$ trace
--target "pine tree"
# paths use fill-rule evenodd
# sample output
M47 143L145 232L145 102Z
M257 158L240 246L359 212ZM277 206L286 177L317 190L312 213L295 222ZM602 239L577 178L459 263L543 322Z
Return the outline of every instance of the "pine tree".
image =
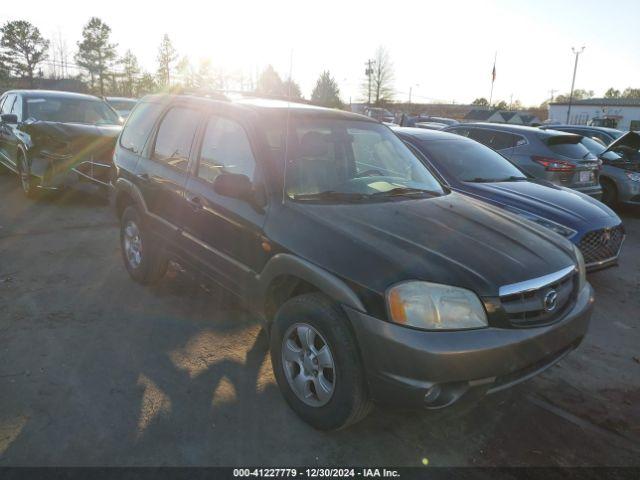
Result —
M97 77L99 84L100 95L104 95L105 80L116 58L116 44L110 43L111 28L105 23L97 17L92 17L85 26L82 32L82 41L78 43L78 51L75 57L77 64L87 70L90 76L92 89L95 88L95 81Z
M1 37L0 40L0 76L4 75L7 76L12 72L20 77L28 79L31 87L33 87L37 67L46 57L49 46L49 41L44 39L37 27L26 21L19 20L7 22L0 30Z
M336 82L329 71L324 71L319 77L313 90L311 97L312 102L319 105L332 108L342 108L342 103L340 99L340 92Z

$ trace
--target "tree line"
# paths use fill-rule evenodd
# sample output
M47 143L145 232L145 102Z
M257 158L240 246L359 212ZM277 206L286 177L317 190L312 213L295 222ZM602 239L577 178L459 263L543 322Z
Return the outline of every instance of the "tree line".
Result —
M299 85L291 79L283 79L270 64L255 79L238 72L229 75L214 66L210 60L202 60L195 66L187 56L180 57L168 34L162 36L158 49L156 72L149 72L142 69L135 54L128 48L121 57L117 51L118 45L111 39L112 29L100 18L92 17L84 26L73 57L74 63L69 64L66 48L52 53L52 42L44 37L36 26L25 20L7 21L0 29L0 87L10 87L16 84L33 88L44 78L43 67L49 65L55 66L61 66L62 79L70 78L81 81L89 92L101 96L118 96L137 97L150 93L173 90L226 90L231 82L240 90L277 98L304 100ZM372 71L367 70L363 91L363 98L372 98L371 103L378 105L391 101L393 96L393 77L392 66L388 53L381 46L375 54ZM328 69L319 74L309 101L316 104L341 109L343 104L337 82ZM68 75L68 65L80 71L78 75Z

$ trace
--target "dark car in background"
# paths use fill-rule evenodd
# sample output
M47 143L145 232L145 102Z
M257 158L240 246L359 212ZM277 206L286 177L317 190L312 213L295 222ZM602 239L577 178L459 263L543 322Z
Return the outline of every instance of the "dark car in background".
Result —
M16 90L7 92L0 97L0 163L19 175L24 193L30 197L40 189L56 189L84 179L104 186L109 186L112 173L112 159L115 142L122 128L118 114L102 99L88 95L65 92L37 90Z
M106 97L105 100L111 105L121 118L126 119L137 102L137 99L130 98L124 97Z
M560 124L556 125L545 125L538 127L545 130L551 129L576 134L597 139L601 141L606 145L608 145L622 136L626 132L612 128L581 125L569 125Z
M459 121L451 118L443 117L433 116L426 114L421 114L420 117L424 122L430 122L442 124L449 126L455 125L460 123Z
M395 119L395 115L388 110L388 109L376 107L366 107L364 111L365 115L376 120L380 122L389 123L393 123Z
M550 367L579 345L586 333L593 304L593 291L586 280L584 261L577 247L549 230L442 186L433 172L387 127L367 117L342 111L263 99L216 100L189 96L152 96L141 99L126 124L114 153L117 176L113 198L120 225L123 262L132 279L145 285L161 279L171 258L244 301L268 331L273 371L282 395L294 411L313 427L327 430L341 428L361 419L370 411L372 400L437 410L510 387Z
M445 132L426 131L412 128L393 128L397 135L421 154L426 162L436 170L451 189L490 203L547 228L570 240L580 248L589 271L614 265L617 261L625 235L624 228L620 219L612 210L600 202L577 191L555 185L547 181L533 178L495 151L475 141Z
M585 146L580 143L582 136L525 126L479 123L453 125L444 130L473 139L497 151L510 160L521 169L536 178L547 180L557 185L571 188L599 199L602 192L598 178L600 162Z

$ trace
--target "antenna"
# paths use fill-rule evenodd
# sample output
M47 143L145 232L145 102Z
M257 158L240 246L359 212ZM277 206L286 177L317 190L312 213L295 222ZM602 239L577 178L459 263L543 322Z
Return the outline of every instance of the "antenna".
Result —
M290 53L290 59L288 83L287 102L287 110L285 132L284 157L283 179L282 192L282 206L285 202L286 190L287 168L289 160L288 156L288 152L290 120L290 102L291 98L292 76L293 52L293 48Z

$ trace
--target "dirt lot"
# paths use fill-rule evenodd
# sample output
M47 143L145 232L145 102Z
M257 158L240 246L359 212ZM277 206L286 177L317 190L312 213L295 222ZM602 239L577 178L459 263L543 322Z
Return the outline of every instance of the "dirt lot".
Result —
M0 465L420 465L426 457L431 465L640 465L640 210L621 211L629 233L619 267L589 276L598 296L589 336L578 350L538 378L484 400L475 409L456 419L441 419L425 413L377 410L367 420L344 432L320 433L303 424L286 406L275 385L264 338L254 318L201 288L182 273L174 272L155 288L144 288L130 281L120 259L117 224L105 200L90 190L76 191L34 202L23 200L14 176L0 174L0 422Z

